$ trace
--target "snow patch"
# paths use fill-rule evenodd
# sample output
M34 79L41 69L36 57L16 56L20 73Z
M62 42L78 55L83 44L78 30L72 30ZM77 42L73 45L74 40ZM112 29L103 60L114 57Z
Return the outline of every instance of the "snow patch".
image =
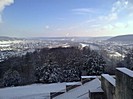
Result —
M115 79L111 76L107 74L102 74L103 77L107 80L114 86L116 85Z
M97 78L97 76L81 76L81 78Z
M70 82L66 83L66 85L82 85L82 83L80 82Z
M133 71L130 70L126 68L118 68L116 69L130 76L131 77L133 77Z

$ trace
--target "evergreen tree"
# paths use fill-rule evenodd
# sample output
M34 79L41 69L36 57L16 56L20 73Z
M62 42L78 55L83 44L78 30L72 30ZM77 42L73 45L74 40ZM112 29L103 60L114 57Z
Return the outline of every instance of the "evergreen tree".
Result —
M133 70L133 49L131 49L126 55L126 57L124 59L125 66L130 69Z
M97 53L93 51L92 51L90 55L85 57L86 58L83 63L83 67L85 71L86 69L87 75L99 75L103 73L104 72L104 68L106 64L103 58L101 58L103 57L97 54L99 53Z
M19 74L16 70L9 69L7 72L5 72L3 79L4 86L16 86L20 84L21 82L21 78Z

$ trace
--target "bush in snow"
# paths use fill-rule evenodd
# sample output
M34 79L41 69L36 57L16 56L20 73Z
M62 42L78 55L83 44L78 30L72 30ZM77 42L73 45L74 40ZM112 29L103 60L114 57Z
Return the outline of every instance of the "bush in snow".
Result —
M21 80L19 73L15 70L10 69L6 72L5 73L3 78L3 82L4 86L16 86L20 84Z

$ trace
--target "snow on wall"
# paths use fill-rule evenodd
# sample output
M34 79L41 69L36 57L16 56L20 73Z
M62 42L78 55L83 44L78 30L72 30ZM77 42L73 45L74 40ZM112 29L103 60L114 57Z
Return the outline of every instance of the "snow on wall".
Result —
M81 76L81 78L84 78L82 79L87 78L97 78L97 76Z
M133 71L130 70L126 68L118 68L116 69L130 76L131 77L133 77Z
M82 85L82 83L80 82L70 82L66 83L66 85Z
M107 80L114 86L116 85L115 79L111 76L107 74L102 74L103 77Z

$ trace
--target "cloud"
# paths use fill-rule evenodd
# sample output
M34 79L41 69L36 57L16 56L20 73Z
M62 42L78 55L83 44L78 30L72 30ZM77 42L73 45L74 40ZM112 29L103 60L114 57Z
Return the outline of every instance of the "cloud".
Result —
M51 26L47 25L46 24L45 29L49 29L50 27Z
M99 16L99 19L102 21L104 21L108 23L114 21L118 19L118 17L117 13L111 13L106 16Z
M130 15L128 16L132 16L133 12L133 0L116 0L118 1L114 3L112 8L111 11L112 13L116 13L119 14L125 12L128 14Z
M128 0L129 2L133 4L133 0Z
M85 23L90 23L98 21L95 19L90 19L85 21L87 22Z
M92 17L87 20L86 21L81 27L80 25L80 28L85 29L86 27L84 26L88 25L87 30L86 29L87 33L89 31L95 32L96 28L98 32L100 31L104 33L113 33L114 36L116 32L117 33L125 33L129 32L129 33L133 32L132 28L133 26L133 24L127 22L133 20L132 18L133 16L133 0L116 0L111 6L110 10L104 10L104 9L102 10L106 12L101 14L95 11L97 10L89 8L85 8L73 9L72 11L77 14L86 14L91 13L89 14L94 14L96 13L97 15L96 17ZM79 27L77 27L76 26L77 31Z
M2 22L2 13L6 6L8 6L14 3L14 0L0 0L0 22Z
M122 11L123 10L128 7L128 2L129 4L128 0L118 0L118 1L114 3L112 9L111 8L112 13L118 13Z
M72 9L72 11L76 14L82 14L95 13L97 11L95 9L89 8L75 8L77 9Z
M0 24L2 21L2 17L0 13Z
M129 1L127 0L117 0L113 5L110 11L109 10L109 14L105 16L100 16L99 19L109 21L107 22L111 22L115 20L119 19L119 13L120 13L127 8L128 8Z
M133 13L131 13L130 12L129 17L133 17Z
M129 27L129 23L127 22L128 23L117 22L111 26L113 26L113 29L119 29L124 28L122 29L126 28L125 29Z
M115 25L117 24L115 23L121 22L122 24L121 19L121 18L126 17L131 17L133 14L132 13L133 9L132 11L127 10L130 8L130 9L133 8L130 4L129 6L130 3L129 0L116 0L118 1L114 2L111 8L107 14L103 16L99 16L98 19L100 23L101 21L101 25L102 23L104 28L104 25L112 29L113 28L117 28L123 24L120 25L120 24ZM128 15L121 16L122 13L126 13L129 12L128 14L130 13L130 15ZM127 28L127 24L125 24L126 29Z
M59 31L64 30L62 28L58 28L55 30Z
M133 17L133 1L131 2L129 2L129 4L127 8L127 10L129 13L129 17Z
M92 28L97 28L101 26L100 24L94 24L89 26Z

